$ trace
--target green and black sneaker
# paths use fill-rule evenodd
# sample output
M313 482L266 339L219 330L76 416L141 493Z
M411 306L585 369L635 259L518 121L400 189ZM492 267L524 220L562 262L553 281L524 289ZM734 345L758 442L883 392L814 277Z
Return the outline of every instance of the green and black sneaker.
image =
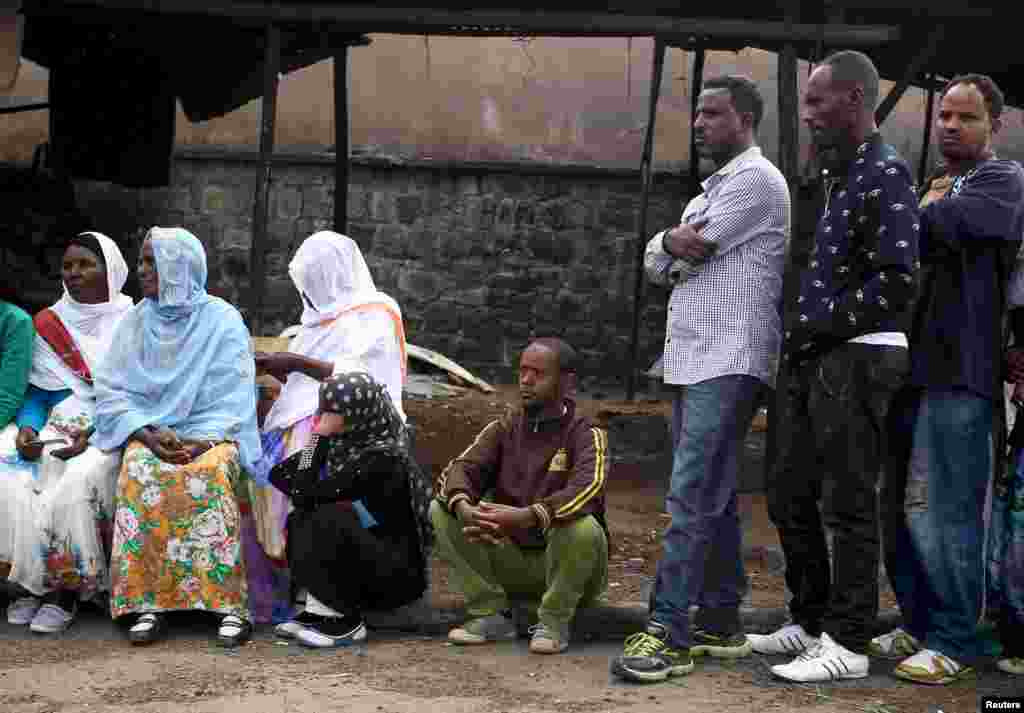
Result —
M619 678L640 683L664 681L672 676L684 675L692 672L694 666L691 654L687 651L671 648L668 643L668 631L663 625L651 621L645 631L637 633L627 638L624 644L623 654L612 661L611 673Z
M752 653L751 644L743 633L738 633L730 635L722 634L717 634L703 630L695 630L692 635L692 643L689 654L693 657L708 656L718 658L732 659L746 657Z

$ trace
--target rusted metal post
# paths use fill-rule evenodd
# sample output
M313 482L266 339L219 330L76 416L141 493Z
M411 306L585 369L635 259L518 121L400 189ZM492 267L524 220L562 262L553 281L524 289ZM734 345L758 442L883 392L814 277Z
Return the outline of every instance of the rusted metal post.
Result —
M274 136L280 65L281 43L280 29L271 23L266 29L263 93L260 122L259 148L260 181L256 194L254 204L250 266L249 322L252 336L261 336L262 313L265 275L265 259L266 241L269 213L269 197L272 178L272 156L274 149Z
M696 145L696 136L693 130L693 123L696 119L699 96L702 87L706 53L704 47L699 47L694 50L693 66L690 91L691 95L691 117L689 154L690 162L690 182L691 198L699 194L697 187L700 180L700 158Z
M635 398L636 387L640 312L643 292L643 260L647 238L647 211L652 181L652 163L654 130L663 72L666 46L660 38L655 38L653 64L649 103L649 110L641 161L642 188L638 221L638 234L636 252L634 293L629 365L627 380L627 401Z
M926 84L927 100L926 98L925 118L923 130L923 139L918 170L918 186L923 186L926 179L929 160L931 136L933 121L935 96L936 92L934 75L929 75Z
M334 175L335 181L333 222L335 231L344 234L347 230L347 204L350 169L350 126L349 119L348 62L349 48L347 44L343 49L337 52L333 57L334 69L335 149L335 160Z
M799 115L798 62L795 44L786 44L778 56L779 168L787 180L792 198L790 247L790 257L793 253L792 246L798 232L797 218L799 213L797 209L797 200L799 185ZM788 375L787 370L781 367L778 374L774 398L768 400L767 407L768 428L765 463L765 478L769 476L779 456L779 420L784 408ZM784 321L789 299L789 287L795 278L791 256L783 276L783 292L779 311Z

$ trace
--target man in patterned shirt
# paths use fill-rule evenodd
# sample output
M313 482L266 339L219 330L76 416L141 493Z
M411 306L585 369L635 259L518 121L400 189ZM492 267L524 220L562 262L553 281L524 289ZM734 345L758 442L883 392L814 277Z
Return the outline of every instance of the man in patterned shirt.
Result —
M879 517L876 487L883 459L883 439L889 401L907 373L906 321L915 293L919 223L911 175L904 161L880 137L874 119L880 79L872 61L862 53L846 51L831 55L812 72L804 97L802 116L818 149L832 158L825 174L826 199L807 269L803 272L792 324L788 324L783 359L790 376L786 397L789 434L777 469L768 477L767 492L770 516L777 527L785 557L792 623L769 635L749 635L754 651L769 654L802 654L791 663L772 667L772 673L788 680L807 682L866 677L868 669L867 649L879 606ZM822 518L832 534L832 563Z
M646 248L645 265L649 279L656 284L672 286L665 337L664 382L677 387L672 424L675 451L667 509L671 515L645 630L630 637L611 667L615 675L637 682L658 681L693 670L693 656L741 657L751 653L739 622L739 606L746 587L736 493L743 445L763 388L774 386L781 340L781 322L778 309L790 223L790 194L784 177L761 153L755 139L764 104L757 87L747 78L729 76L706 81L701 92L693 128L700 155L712 160L718 170L703 183L704 192L687 205L679 225L654 236ZM695 630L691 632L688 613L691 603L700 606Z

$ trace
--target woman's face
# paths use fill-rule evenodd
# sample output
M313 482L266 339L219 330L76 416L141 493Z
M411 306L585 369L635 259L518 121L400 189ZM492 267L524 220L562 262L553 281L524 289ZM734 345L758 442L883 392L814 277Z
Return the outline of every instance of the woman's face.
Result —
M159 280L156 267L156 262L151 240L147 238L144 242L140 253L137 270L141 289L144 298L157 300L159 296Z
M105 266L100 257L91 250L80 245L72 245L67 248L63 257L61 272L62 280L72 298L80 303L89 304L103 303L109 300L109 291Z
M322 411L320 413L318 423L315 432L320 435L325 436L329 436L338 435L345 432L347 426L344 416L338 413Z

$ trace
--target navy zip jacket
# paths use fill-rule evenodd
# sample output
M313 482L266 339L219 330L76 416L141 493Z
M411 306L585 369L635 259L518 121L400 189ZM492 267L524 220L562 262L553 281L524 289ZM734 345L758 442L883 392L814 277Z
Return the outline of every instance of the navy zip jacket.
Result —
M803 272L795 317L787 327L785 353L789 365L822 355L849 340L872 332L908 332L910 311L917 289L919 219L911 174L905 162L875 132L861 145L842 173L826 180L826 207L818 223L808 268Z
M1003 323L1006 307L1006 288L1024 230L1024 172L1016 162L994 159L983 162L955 181L947 195L922 209L921 257L926 274L912 329L910 385L941 390L962 388L992 400L1002 391Z

